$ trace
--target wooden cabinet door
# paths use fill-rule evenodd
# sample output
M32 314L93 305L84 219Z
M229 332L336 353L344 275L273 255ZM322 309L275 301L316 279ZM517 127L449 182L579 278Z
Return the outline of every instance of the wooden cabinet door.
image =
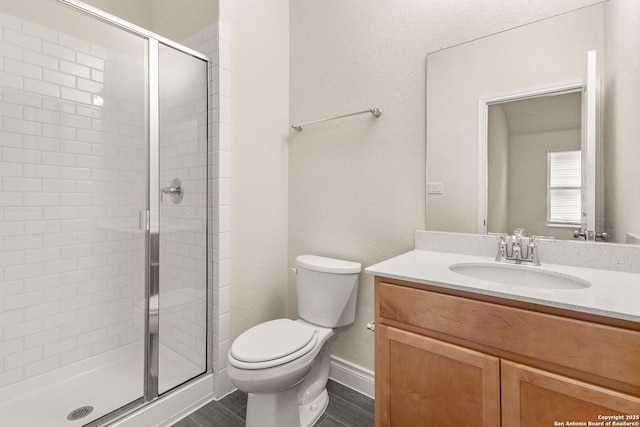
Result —
M508 361L503 360L501 365L502 391L502 425L512 427L534 427L567 425L567 422L584 422L585 424L605 421L598 416L625 415L640 415L640 397L621 393L569 378Z
M376 427L457 427L461 426L500 427L500 363L498 358L412 333L379 324L376 328Z

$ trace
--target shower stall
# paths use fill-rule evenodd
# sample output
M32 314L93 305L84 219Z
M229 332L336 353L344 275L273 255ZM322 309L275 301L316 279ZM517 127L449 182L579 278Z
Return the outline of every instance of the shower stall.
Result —
M210 275L207 259L210 167L208 86L209 74L208 57L101 12L67 0L2 0L0 8L0 425L40 426L103 425L159 399L207 373L207 285Z

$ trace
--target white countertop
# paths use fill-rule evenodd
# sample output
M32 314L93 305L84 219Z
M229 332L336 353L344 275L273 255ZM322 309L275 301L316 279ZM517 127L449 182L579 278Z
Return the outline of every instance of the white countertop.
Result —
M365 268L365 272L373 275L426 284L452 289L532 303L631 321L640 322L640 274L604 270L544 263L542 266L533 266L527 267L573 276L589 282L592 286L581 289L547 289L497 283L468 277L451 271L448 267L453 264L464 263L496 263L494 258L423 250L414 250Z

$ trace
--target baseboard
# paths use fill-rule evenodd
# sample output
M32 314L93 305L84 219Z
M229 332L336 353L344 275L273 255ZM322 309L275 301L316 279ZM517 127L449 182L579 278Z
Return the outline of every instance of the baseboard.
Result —
M334 356L331 357L330 379L331 379L356 391L369 397L374 398L375 390L374 372L356 365Z

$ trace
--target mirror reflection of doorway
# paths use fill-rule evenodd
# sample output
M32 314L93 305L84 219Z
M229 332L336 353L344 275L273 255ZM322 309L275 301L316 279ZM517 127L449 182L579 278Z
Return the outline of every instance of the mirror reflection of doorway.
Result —
M488 105L487 180L487 232L506 233L518 227L524 227L528 234L551 235L562 238L570 238L574 230L580 228L580 163L577 164L577 185L575 181L575 163L557 161L557 156L548 153L575 152L581 150L582 91L577 91L539 96ZM576 208L575 188L578 188L577 215L570 212ZM558 181L559 173L566 179Z

